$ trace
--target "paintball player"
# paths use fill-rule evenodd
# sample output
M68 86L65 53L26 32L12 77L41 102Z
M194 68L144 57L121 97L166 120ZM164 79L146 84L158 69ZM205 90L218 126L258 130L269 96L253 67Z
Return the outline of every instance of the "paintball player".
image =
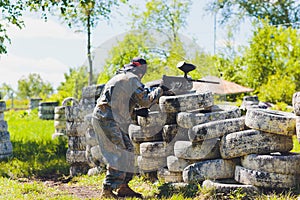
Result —
M129 181L131 180L135 171L134 162L134 147L129 137L128 130L129 125L132 121L134 114L143 116L147 116L149 106L158 102L159 97L162 96L163 92L162 88L158 87L151 92L140 82L147 70L147 64L145 59L137 57L132 59L130 64L125 65L123 69L119 70L115 76L106 83L94 109L92 123L96 133L102 155L107 166L107 171L105 179L103 183L102 197L116 198L121 197L133 197L142 198L141 194L133 191L128 185ZM143 109L136 110L139 107Z

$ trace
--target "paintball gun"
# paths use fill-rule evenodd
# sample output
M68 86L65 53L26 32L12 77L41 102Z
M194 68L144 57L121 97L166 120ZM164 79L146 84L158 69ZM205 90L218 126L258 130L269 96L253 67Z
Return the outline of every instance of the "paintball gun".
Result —
M162 80L159 81L161 82L156 81L150 82L147 84L149 88L154 87L163 86L164 90L169 90L177 94L181 94L185 93L193 88L193 82L199 82L215 84L219 84L219 82L202 80L195 80L189 77L188 78L188 73L196 69L196 66L192 64L182 61L177 64L177 68L184 72L184 76L171 76L163 75Z

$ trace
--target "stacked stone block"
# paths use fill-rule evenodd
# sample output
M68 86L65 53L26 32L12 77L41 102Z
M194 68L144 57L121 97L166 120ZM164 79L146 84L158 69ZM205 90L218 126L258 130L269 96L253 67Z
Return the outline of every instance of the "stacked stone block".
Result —
M56 106L54 110L54 123L55 133L53 133L52 137L53 139L60 136L66 136L66 116L65 111L66 107L64 106Z
M220 139L219 149L220 153L220 158L196 162L185 167L183 171L183 180L188 183L191 182L203 182L203 187L219 188L218 192L232 190L239 188L246 191L252 190L257 192L259 189L268 188L276 189L281 188L289 188L296 187L299 183L298 175L300 171L298 167L300 160L300 155L295 153L291 153L293 146L292 136L295 135L296 119L295 114L286 112L262 109L249 109L244 117L205 123L194 126L189 132L189 138L197 141L205 138L208 139L218 136ZM227 178L231 180L229 184Z
M295 99L299 94L294 94L294 113L255 108L247 110L246 116L242 116L239 107L227 105L214 105L211 93L193 93L161 97L159 101L159 114L153 115L151 112L148 118L138 117L138 125L132 125L134 131L130 131L132 139L137 141L137 135L144 139L138 138L139 145L136 145L139 150L138 164L140 169L153 171L157 170L158 176L167 182L203 183L203 187L217 188L221 191L231 191L237 189L256 192L263 188L270 188L274 189L296 187L299 183L299 171L300 154L290 152L293 147L292 135L296 135L298 121L297 110L299 110L299 101ZM154 128L161 130L158 124L151 126L153 119L166 121L164 116L171 113L176 115L176 123L160 123L162 127L162 140L145 141L146 136L157 132ZM150 130L147 134L137 130L150 126ZM166 163L158 162L166 155ZM155 163L161 163L154 167ZM152 156L151 160L147 159Z
M74 176L87 173L88 167L87 160L85 156L86 143L85 132L87 127L84 122L83 120L83 116L81 115L81 111L80 106L77 101L72 98L64 99L63 106L65 106L66 122L66 128L68 140L68 149L66 155L66 159L69 164L70 162L70 176ZM73 106L67 105L68 101L73 101Z
M97 99L99 98L102 90L103 90L104 86L103 84L99 84L101 85L96 85L90 86L83 88L82 93L82 98L80 102L82 109L85 111L84 116L84 122L86 123L87 127L85 134L86 140L86 157L90 168L88 172L88 175L92 175L100 173L102 171L103 161L102 156L100 152L100 147L99 147L95 132L92 125L92 113L96 104Z
M161 110L159 104L155 104L150 107L149 117L143 117L137 116L136 123L129 126L129 135L135 147L135 152L137 159L137 166L140 172L143 173L147 172L156 173L161 169L167 166L167 156L172 154L172 148L170 148L170 144L173 140L172 135L177 135L178 130L176 126L176 112L166 112ZM178 84L185 86L182 88L177 88L176 92L181 93L193 93L191 90L192 86L189 82L185 82L185 84Z
M58 107L58 102L41 102L39 103L38 112L38 116L40 119L47 120L54 120L54 113L55 115L54 110L57 105Z
M5 101L0 101L0 160L7 158L9 158L13 153L13 149L12 144L10 140L10 135L8 131L8 127L7 123L4 119L4 112L6 109L6 105Z
M101 168L102 159L97 140L96 135L93 129L91 122L92 117L92 113L96 104L96 101L100 95L104 85L95 85L83 88L82 93L82 98L78 101L71 97L67 98L63 103L64 108L65 106L66 126L66 134L68 138L67 163L68 161L71 165L70 170L70 175L73 176L86 173L93 174L97 173ZM67 106L68 102L73 102L73 106Z
M293 94L292 105L293 103L293 110L295 111L293 111L296 116L296 135L299 142L300 142L300 92L297 92Z
M42 99L40 98L31 98L30 101L29 109L32 110L39 107L39 104Z
M213 97L211 92L202 92L204 93L199 93L166 97L161 98L159 103L162 110L169 111L176 111L176 124L173 124L177 134L171 131L167 131L164 135L166 136L165 141L167 142L171 140L168 144L169 149L173 150L173 154L167 157L167 168L161 171L164 173L159 172L161 177L163 177L165 181L171 182L175 182L179 180L183 181L183 172L186 167L193 163L196 163L202 161L216 159L220 159L220 152L219 148L220 144L220 136L198 138L192 129L198 125L210 122L240 117L241 115L240 111L238 107L226 105L214 105ZM222 174L226 176L226 173Z

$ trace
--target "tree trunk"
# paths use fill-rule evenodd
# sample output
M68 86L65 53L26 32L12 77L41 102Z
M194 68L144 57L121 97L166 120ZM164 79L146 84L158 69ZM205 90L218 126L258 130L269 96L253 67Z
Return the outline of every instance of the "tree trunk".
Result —
M90 19L90 15L88 15L87 22L87 52L89 67L89 74L88 85L92 85L93 83L93 70L91 54L91 28Z

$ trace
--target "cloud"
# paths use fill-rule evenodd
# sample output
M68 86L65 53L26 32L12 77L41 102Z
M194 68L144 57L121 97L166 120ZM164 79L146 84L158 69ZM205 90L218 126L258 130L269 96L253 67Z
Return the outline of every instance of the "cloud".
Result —
M26 77L31 73L36 73L40 74L43 80L51 83L54 88L58 88L56 87L59 86L60 82L64 81L64 73L68 72L69 67L57 60L49 57L40 59L34 59L16 56L14 55L5 55L1 56L0 65L1 77L0 84L5 83L9 84L15 89L17 88L17 84L18 80L24 76Z
M46 38L65 39L77 39L84 40L85 38L84 34L82 33L76 33L72 30L65 24L62 24L51 19L49 19L46 21L40 18L26 17L23 18L23 19L25 23L25 27L21 29L21 30L16 27L12 27L14 26L8 28L8 35L12 38L26 39L31 38Z

